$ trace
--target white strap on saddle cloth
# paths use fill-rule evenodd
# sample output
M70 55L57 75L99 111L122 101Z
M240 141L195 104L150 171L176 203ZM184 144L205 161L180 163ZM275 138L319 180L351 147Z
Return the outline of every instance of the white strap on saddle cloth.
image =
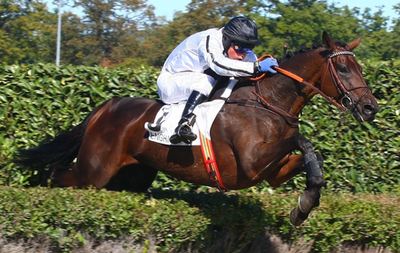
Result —
M225 98L228 98L237 82L236 79L231 78L229 83L221 96L223 99L217 99L207 102L205 102L197 106L193 112L196 116L195 124L192 128L193 133L197 134L197 139L190 144L187 144L183 142L176 144L172 144L169 140L172 135L175 134L175 130L181 117L186 101L176 104L164 105L157 114L153 122L158 122L161 126L160 131L156 132L152 131L148 131L149 134L148 139L151 141L167 145L192 146L200 145L199 134L199 130L207 139L211 139L210 133L212 125L218 113L221 109L225 102Z

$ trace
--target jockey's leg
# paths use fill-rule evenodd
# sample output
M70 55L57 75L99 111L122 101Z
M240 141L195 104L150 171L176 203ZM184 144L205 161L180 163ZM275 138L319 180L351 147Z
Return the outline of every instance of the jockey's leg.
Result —
M188 99L184 108L181 119L178 124L177 128L175 130L175 134L170 138L170 142L174 144L178 143L182 141L189 143L193 141L197 138L197 135L192 132L192 126L194 125L196 116L193 112L196 106L204 101L208 97L205 95L200 93L199 91L193 90Z
M174 74L165 82L174 87L169 87L168 95L163 97L163 101L174 103L184 100L187 101L177 128L175 130L175 134L170 139L170 141L173 145L182 141L188 143L190 143L198 137L193 133L191 128L195 121L195 116L193 112L196 106L206 100L216 82L216 80L211 76L204 73L189 72L189 73ZM168 84L164 84L165 87ZM167 95L167 92L163 93Z

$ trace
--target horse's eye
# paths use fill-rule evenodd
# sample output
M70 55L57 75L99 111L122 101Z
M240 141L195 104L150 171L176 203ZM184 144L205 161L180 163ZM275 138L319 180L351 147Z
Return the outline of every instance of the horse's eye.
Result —
M337 63L337 70L342 73L345 74L351 73L350 72L350 71L348 67L344 64L340 63Z

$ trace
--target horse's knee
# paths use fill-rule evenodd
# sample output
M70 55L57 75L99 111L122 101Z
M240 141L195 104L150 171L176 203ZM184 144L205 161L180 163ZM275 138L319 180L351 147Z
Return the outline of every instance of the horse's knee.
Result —
M322 156L314 150L312 143L303 136L299 136L298 140L298 144L300 148L304 155L304 169L306 173L306 182L307 188L322 187L327 184L323 178L323 169L322 171L323 161Z
M313 152L304 155L304 163L306 174L306 182L307 188L322 187L326 186L326 182L323 178L323 172L322 168L323 162L322 157L319 153Z

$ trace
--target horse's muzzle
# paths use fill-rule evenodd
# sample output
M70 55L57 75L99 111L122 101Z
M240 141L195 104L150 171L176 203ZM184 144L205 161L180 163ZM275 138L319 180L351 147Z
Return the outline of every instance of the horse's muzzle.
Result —
M368 99L364 100L366 101L360 101L360 103L356 106L356 110L353 111L353 114L358 121L363 122L365 121L370 122L373 120L374 120L376 114L379 110L379 107L375 99L372 100Z

